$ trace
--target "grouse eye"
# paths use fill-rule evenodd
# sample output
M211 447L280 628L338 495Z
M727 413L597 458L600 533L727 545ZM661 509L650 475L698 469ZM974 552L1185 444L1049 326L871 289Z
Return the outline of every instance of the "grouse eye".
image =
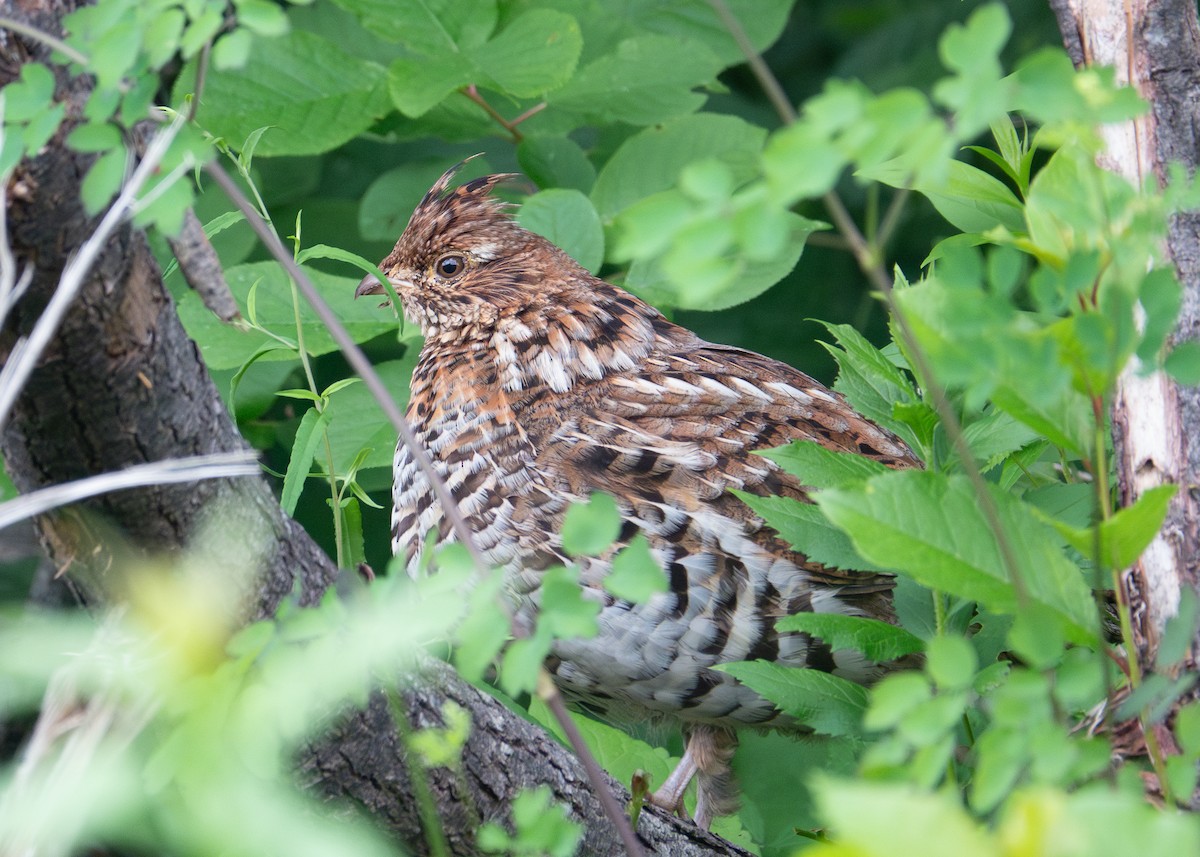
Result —
M440 276L446 279L452 279L457 277L465 271L466 267L466 263L464 259L461 255L451 254L439 258L435 264L436 273Z

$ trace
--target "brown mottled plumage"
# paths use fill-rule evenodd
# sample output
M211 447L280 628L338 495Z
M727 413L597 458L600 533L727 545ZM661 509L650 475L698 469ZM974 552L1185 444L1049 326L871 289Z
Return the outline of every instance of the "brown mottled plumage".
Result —
M753 452L803 438L899 467L917 465L902 441L853 411L841 396L793 368L749 351L705 342L629 293L589 274L552 243L519 227L491 190L510 175L487 176L448 190L455 168L443 175L423 199L392 252L380 265L426 340L413 376L407 416L450 488L487 561L503 570L520 621L534 625L541 574L549 565L567 562L558 534L568 505L600 490L615 496L625 523L619 545L643 532L669 581L669 590L639 605L617 600L601 586L612 554L580 563L585 594L602 604L597 638L559 641L549 664L564 694L578 705L620 723L667 717L681 722L689 738L684 760L657 797L675 809L690 778L699 774L697 821L733 810L728 764L739 725L790 726L786 714L729 676L709 669L714 664L757 659L828 670L865 682L878 670L851 652L837 652L805 634L775 632L774 619L805 610L892 619L890 576L826 568L793 551L727 489L806 499L805 486ZM426 479L402 444L394 462L393 548L416 574L430 529L442 540L454 538ZM378 280L366 278L358 294L382 293Z

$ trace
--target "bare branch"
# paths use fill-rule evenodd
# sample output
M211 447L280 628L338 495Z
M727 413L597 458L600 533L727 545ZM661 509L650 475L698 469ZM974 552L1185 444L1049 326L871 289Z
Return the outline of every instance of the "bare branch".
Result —
M130 467L124 470L102 474L30 492L0 504L0 530L63 505L76 502L108 492L152 485L179 483L218 478L259 475L261 471L254 452L247 450L161 461Z

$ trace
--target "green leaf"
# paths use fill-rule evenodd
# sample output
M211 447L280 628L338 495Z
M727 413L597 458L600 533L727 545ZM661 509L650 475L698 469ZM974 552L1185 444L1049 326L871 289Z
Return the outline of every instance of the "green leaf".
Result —
M365 561L363 526L361 509L358 501L352 497L346 500L341 508L333 511L337 514L342 516L341 536L342 540L341 546L346 568L355 568Z
M329 421L328 412L319 412L314 408L309 408L302 418L297 432L283 485L280 503L285 514L292 515L309 473L315 455Z
M420 118L456 90L471 83L475 72L468 59L461 54L450 53L434 58L400 58L393 62L388 68L388 88L391 100L397 109L409 118Z
M963 428L963 436L976 459L983 462L982 469L986 471L997 465L1012 453L1023 448L1038 438L1037 433L1004 411L992 410Z
M604 588L617 598L635 603L646 603L654 594L668 591L668 582L662 568L651 552L647 538L639 532L613 559L611 572L604 578Z
M477 683L481 681L487 669L493 662L510 636L510 622L503 605L502 594L503 578L501 574L495 573L472 582L468 596L469 612L455 631L454 663L457 670L466 680Z
M888 676L879 682L872 690L869 708L864 717L864 727L869 730L878 731L893 728L899 724L913 711L933 697L931 685L927 676L918 672L900 672Z
M736 237L736 218L732 223L724 212L712 211L697 214L671 236L670 246L660 259L638 258L630 268L624 284L650 302L687 309L718 311L738 305L755 297L777 283L793 270L804 248L807 237L821 225L791 212L781 212L781 222L787 232L776 255L767 259L755 259L728 246ZM618 217L619 234L626 238L633 230L623 214Z
M434 56L447 52L459 52L482 44L494 31L497 19L497 0L337 0L337 4L353 14L366 29L389 42L399 42L407 49L420 56Z
M818 670L789 667L765 661L718 664L714 669L727 673L771 701L782 710L818 733L837 736L858 734L867 705L867 691L859 685Z
M481 72L487 75L500 89L517 98L530 98L540 96L563 85L571 78L582 49L582 35L573 16L548 9L533 9L518 15L494 38L481 47L476 55L476 61Z
M29 62L21 66L17 80L5 86L4 120L8 123L27 122L50 108L55 87L53 74L44 64Z
M887 472L887 466L859 455L830 450L815 441L797 440L785 446L755 452L778 464L783 470L799 479L803 485L814 489L839 487L863 481L872 476Z
M703 45L655 35L639 35L620 42L613 52L583 66L566 85L548 94L547 99L551 111L567 114L577 124L624 122L637 125L650 125L696 111L707 98L690 90L714 79L721 66L719 59Z
M670 773L679 759L670 757L666 750L631 737L628 732L576 712L570 712L571 717L603 769L608 772L619 782L628 783L636 772L640 770L648 774L654 783L662 783ZM529 714L550 732L567 744L567 740L560 724L543 702L538 698L534 698L529 707Z
M115 125L105 122L103 123L89 123L76 126L67 137L66 144L78 152L104 152L123 146L121 134Z
M1096 552L1096 534L1092 528L1077 528L1052 518L1048 520L1074 548L1093 562L1098 562L1107 568L1124 569L1133 563L1148 546L1161 527L1172 499L1178 489L1178 485L1163 485L1146 491L1133 505L1119 510L1109 520L1098 523L1101 550L1098 558Z
M670 0L666 2L647 2L627 3L621 7L618 14L612 5L584 0L560 0L554 5L576 15L586 35L585 49L593 56L610 52L622 40L647 34L655 34L677 40L702 44L719 57L724 65L742 63L744 52L731 35L728 26L706 0ZM778 38L788 20L788 14L793 4L788 0L727 0L727 7L744 31L755 51L763 51Z
M525 200L516 216L521 226L546 238L564 250L583 267L593 273L598 271L604 257L604 235L599 217L588 198L577 189L551 189L540 192Z
M1193 386L1200 385L1200 341L1189 340L1180 343L1173 348L1164 361L1163 368L1179 383L1186 386Z
M1179 744L1186 754L1192 757L1200 756L1200 702L1193 701L1179 709L1175 716L1174 732Z
M278 391L276 395L287 398L300 399L318 403L321 401L321 397L307 389L298 388Z
M346 472L363 449L373 450L358 464L360 468L391 468L397 441L396 431L379 406L371 392L364 384L354 384L331 399L327 409L334 421L328 432L333 455L334 465L339 474ZM398 406L403 409L407 401L411 376L420 352L414 342L407 349L403 358L376 364L375 368Z
M974 650L966 639L956 636L939 636L929 641L926 651L926 670L940 690L961 690L969 687L978 667L976 656Z
M253 37L249 31L240 29L223 35L216 41L212 53L212 60L215 68L222 71L228 71L243 68L249 61L254 41Z
M621 526L621 517L615 501L610 495L597 492L592 494L586 503L575 503L567 511L562 528L562 547L570 556L594 556L603 553L617 539Z
M906 783L888 783L863 780L838 780L818 775L813 784L821 815L832 830L838 844L847 854L866 855L920 854L924 857L998 857L1002 850L967 813L961 806L960 799L944 790L935 792L920 790ZM938 831L932 838L928 831Z
M694 159L717 157L732 169L735 181L739 183L751 179L756 171L756 160L766 135L764 131L734 116L703 113L679 118L644 130L626 140L608 161L597 177L590 197L602 219L609 220L624 209L652 194L674 187L683 168Z
M857 551L869 560L898 569L929 587L983 603L992 612L1014 613L1018 604L1000 549L967 478L911 470L883 474L854 489L827 489L816 494L816 502L832 522L848 532ZM989 489L1009 546L1029 597L1053 609L1073 641L1088 642L1094 637L1093 601L1079 569L1064 556L1054 539L1028 506L1005 492Z
M747 505L796 550L810 559L831 567L853 569L863 571L890 571L890 568L877 565L863 558L854 548L849 538L842 530L831 524L818 507L791 498L770 496L762 497L733 489L734 494Z
M909 427L893 419L894 405L916 403L920 401L912 384L895 364L850 325L820 322L835 337L840 348L821 343L838 362L839 372L834 388L845 396L854 408L873 421L895 431L912 444L916 439Z
M776 620L776 630L782 632L804 632L820 638L833 649L854 649L861 652L870 660L877 662L889 661L908 654L922 651L926 646L921 639L903 629L885 622L868 618L829 613L798 613Z
M596 179L596 170L579 144L567 136L548 137L526 137L518 145L516 154L522 171L541 188L568 188L589 194Z
M857 175L895 187L910 187L928 198L941 215L956 228L965 233L980 233L1001 225L1013 233L1023 232L1025 227L1023 207L1011 190L996 178L974 167L957 160L949 161L946 177L940 181L924 178L914 183L910 172L897 162L890 162L868 169L859 170Z
M579 582L577 569L555 566L543 573L542 579L540 611L538 617L538 635L548 634L556 638L596 637L598 629L596 618L600 611L599 601L585 597Z
M416 160L378 175L369 185L360 202L358 213L358 226L364 239L394 243L402 232L414 210L424 195L445 170L447 166L446 158L439 157L425 160ZM465 181L494 171L486 158L478 157L468 162L456 177Z
M499 675L500 688L510 696L516 696L533 691L537 686L538 674L550 649L551 639L549 633L539 634L531 637L514 640L505 648Z
M289 29L289 22L282 8L264 0L235 0L238 23L254 34L265 37L275 37L284 35Z
M191 13L190 19L179 43L179 51L185 59L193 58L216 36L224 23L223 10L214 5L207 5L201 7L198 15L194 9Z
M384 68L351 55L329 41L311 33L296 30L280 38L257 40L246 65L239 70L211 70L205 84L204 101L197 118L214 135L230 140L242 140L264 125L273 127L258 146L258 153L269 156L315 154L330 150L362 133L387 110L386 76ZM194 63L175 87L177 100L193 88Z
M1180 590L1180 600L1175 614L1168 619L1160 640L1155 658L1156 665L1160 670L1167 671L1182 663L1187 654L1200 624L1200 600L1191 588L1185 587Z
M1032 604L1019 611L1008 633L1007 639L1011 650L1032 668L1042 670L1053 668L1062 657L1064 641L1059 623L1055 621L1048 608L1039 604Z
M1149 271L1143 279L1138 292L1138 301L1145 313L1145 323L1141 342L1137 348L1137 355L1143 362L1154 363L1163 348L1164 342L1174 326L1182 302L1182 289L1172 267L1163 267ZM1186 372L1182 375L1170 370L1171 374L1182 383L1200 384L1200 343L1192 342L1193 356L1187 359L1192 363L1190 377ZM1190 382L1184 379L1189 377L1196 379Z
M291 288L286 274L273 262L258 262L232 267L225 272L231 290L244 313L251 288L256 282L256 320L266 331L249 330L220 322L203 304L191 289L179 299L179 315L188 333L199 344L206 363L211 368L237 368L265 345L280 344L272 335L290 342L295 342L296 331ZM379 308L375 302L353 299L357 279L333 276L313 269L305 269L318 290L358 343L397 329L390 312ZM306 302L300 299L300 315L307 349L313 356L337 350L336 342ZM295 354L281 351L263 356L264 360L289 360Z
M82 182L80 193L85 207L89 214L95 214L104 208L118 192L124 179L127 156L124 146L122 146L111 150L102 155L95 161Z

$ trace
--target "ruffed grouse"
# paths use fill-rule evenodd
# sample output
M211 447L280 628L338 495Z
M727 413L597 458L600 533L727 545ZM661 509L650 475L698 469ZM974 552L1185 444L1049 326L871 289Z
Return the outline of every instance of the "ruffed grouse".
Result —
M624 522L618 545L643 532L670 585L643 605L618 600L602 587L612 553L579 563L585 594L601 603L598 637L557 642L549 666L566 698L616 723L671 718L682 723L687 741L684 760L653 799L677 810L688 782L698 774L697 823L734 809L729 767L737 726L789 726L786 714L712 665L758 659L836 672L854 680L868 681L878 668L801 633L777 633L774 619L806 610L891 619L891 577L823 567L791 549L727 489L805 498L805 486L753 452L803 438L899 467L917 465L901 440L854 412L841 396L787 365L746 350L705 342L631 294L593 276L549 241L516 225L509 206L490 192L510 175L487 175L448 191L456 166L442 176L422 200L394 248L380 265L425 341L412 380L407 417L451 490L487 562L502 569L519 621L533 627L543 569L570 561L561 548L560 529L567 507L599 490L615 496ZM440 541L454 538L426 479L402 443L394 459L393 549L416 574L432 528ZM383 294L380 282L368 276L357 294Z

